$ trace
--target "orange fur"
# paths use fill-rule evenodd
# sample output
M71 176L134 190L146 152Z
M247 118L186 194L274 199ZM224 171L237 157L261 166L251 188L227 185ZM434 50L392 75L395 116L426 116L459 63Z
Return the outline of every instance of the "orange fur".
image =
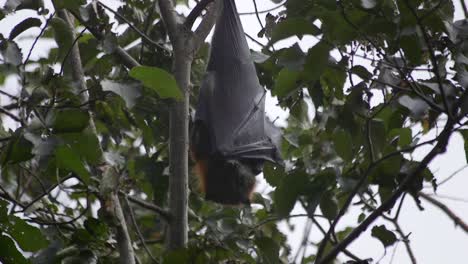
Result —
M195 165L194 168L195 176L196 174L199 180L199 187L201 192L205 193L206 191L206 177L208 168L207 167L207 161L205 160L198 160Z

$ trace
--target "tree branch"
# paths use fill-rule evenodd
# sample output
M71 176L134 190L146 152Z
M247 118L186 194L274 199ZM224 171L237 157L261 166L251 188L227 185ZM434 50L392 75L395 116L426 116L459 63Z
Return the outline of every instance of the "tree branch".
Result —
M186 28L191 29L196 19L200 16L202 12L208 5L209 4L215 0L202 0L195 6L187 17L185 22L184 25Z
M468 18L468 10L467 6L465 2L465 0L460 0L460 1L462 8L462 9L464 13L465 18Z
M148 255L154 263L159 263L153 255L151 251L148 247L142 234L135 216L133 212L133 210L130 205L129 200L127 196L124 196L124 200L129 212L132 223L134 227L136 233L140 240L140 242Z
M135 254L132 245L132 243L127 227L124 214L117 194L113 193L110 197L111 202L112 201L114 210L113 215L116 222L116 228L117 232L116 237L120 255L120 263L131 264L135 264Z
M456 123L455 120L448 119L444 129L438 137L438 142L413 171L405 177L397 189L393 192L391 197L384 202L373 212L342 241L329 251L329 253L318 262L323 264L331 262L334 258L359 236L381 215L386 211L390 209L397 200L404 192L407 188L407 184L419 175L437 155L445 151L450 136L451 136L453 127Z
M177 15L176 15L174 6L171 0L159 0L158 2L162 19L167 29L168 34L170 39L173 44L178 41L177 40L176 36L177 37L179 30L179 25L177 22Z
M203 43L213 27L217 19L219 14L222 7L222 1L217 1L209 7L207 13L195 31L194 42L194 52L196 52Z
M115 49L113 54L121 61L123 65L129 69L140 65L137 60L136 60L130 55L122 48L118 45ZM96 30L85 22L79 15L72 11L68 11L82 24L97 40L101 41L104 39L104 35L100 32Z
M136 204L144 208L155 212L161 216L166 222L170 222L170 213L164 209L153 204L137 198L126 194L125 192L121 191L118 193L127 199L131 202Z
M164 46L159 43L158 43L153 40L143 32L140 30L127 19L119 13L103 3L99 1L97 3L107 10L112 13L120 19L122 20L134 31L143 39L150 44L156 47L163 48L161 49L167 50Z
M404 233L400 225L397 220L393 219L389 219L389 221L391 221L395 227L397 232L401 237L407 251L407 252L412 264L417 264L417 261L413 251L411 247L410 242L408 238L409 234L407 235Z
M421 192L418 195L428 202L442 210L444 213L454 221L455 225L461 227L465 233L468 233L468 224L466 223L457 215L447 206L441 202L425 193Z
M105 194L101 200L101 204L107 211L111 217L116 229L116 238L119 250L121 263L131 264L135 264L135 256L130 236L128 232L127 226L121 204L120 203L117 191L118 189L118 176L113 167L107 167L102 176L100 187ZM68 59L71 67L73 81L77 83L80 91L87 91L81 59L78 45L73 45ZM63 10L59 10L58 14L66 23L68 28L74 39L76 36L72 22L69 17L67 11ZM96 135L96 129L93 120L90 118L90 125L92 130ZM87 92L81 93L82 98L85 102L89 99ZM98 147L103 151L99 144Z

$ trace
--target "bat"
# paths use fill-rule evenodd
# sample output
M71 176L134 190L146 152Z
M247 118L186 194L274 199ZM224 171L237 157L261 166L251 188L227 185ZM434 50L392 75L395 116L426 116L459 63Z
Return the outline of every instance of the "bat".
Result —
M228 205L250 204L251 195L255 185L255 176L262 172L264 162L268 161L281 164L282 161L277 144L280 137L278 130L265 116L265 89L260 85L236 7L234 0L223 0L223 9L217 20L211 46L210 54L205 75L201 85L194 121L192 128L190 148L192 158L195 162L195 173L199 176L201 188L205 195L205 199Z

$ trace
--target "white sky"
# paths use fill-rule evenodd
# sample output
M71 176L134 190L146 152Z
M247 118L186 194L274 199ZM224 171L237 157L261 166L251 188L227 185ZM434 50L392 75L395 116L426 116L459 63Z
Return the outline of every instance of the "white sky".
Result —
M424 211L419 211L415 206L411 197L407 197L400 217L400 224L405 233L411 233L410 238L412 247L419 263L429 264L452 263L467 263L468 257L468 236L461 230L455 227L453 221L438 209L427 203L423 200ZM465 221L468 222L468 183L467 170L464 170L451 180L439 188L437 195L455 197L465 199L466 202L437 197ZM449 147L446 153L436 158L429 166L440 181L466 164L463 141L459 134L454 134L449 143ZM385 254L384 249L380 242L370 236L370 228L350 246L350 250L360 257L378 260ZM301 242L306 219L294 218L295 230L291 231L282 223L280 228L287 233L289 242L294 250L293 255ZM7 37L12 27L27 16L35 16L35 12L27 11L21 11L0 21L0 33ZM241 17L245 31L252 36L256 36L260 29L258 21L255 15L245 15ZM351 210L340 222L337 229L338 231L348 226L357 227L357 217L360 212L359 210ZM301 46L305 50L316 43L316 38L306 37L301 40L293 38L280 42L276 47L289 46L299 41ZM268 97L267 102L267 113L274 118L279 116L282 121L287 117L287 113L276 106L275 99ZM410 263L404 245L399 242L393 262L399 264ZM40 43L34 51L32 58L38 58L46 55L47 51L54 43ZM252 1L236 0L239 12L252 12L254 8ZM258 10L265 10L277 5L268 0L257 0ZM9 78L2 89L12 92L18 87L14 79ZM311 241L317 242L322 236L314 225L310 237ZM432 146L427 146L419 149L414 156L419 159L430 150ZM389 247L386 255L379 263L389 264L392 255L393 247ZM456 8L455 20L463 19L459 1L455 0ZM27 52L31 44L31 40L26 39L19 44L23 52ZM40 31L36 29L31 29L21 36L31 35L36 36ZM268 189L263 178L259 186L259 190ZM393 230L393 226L383 221L377 221L376 225L385 223L388 229ZM116 7L116 1L110 0L102 1L111 6ZM250 48L258 50L258 45L249 41ZM0 96L0 102L4 104L9 101L4 96ZM292 214L303 213L298 205ZM262 23L264 23L266 13L261 15ZM6 0L0 0L0 7L4 4ZM315 250L310 248L307 253L311 253ZM435 134L429 133L428 138ZM431 192L430 187L426 192ZM265 38L261 42L266 43Z

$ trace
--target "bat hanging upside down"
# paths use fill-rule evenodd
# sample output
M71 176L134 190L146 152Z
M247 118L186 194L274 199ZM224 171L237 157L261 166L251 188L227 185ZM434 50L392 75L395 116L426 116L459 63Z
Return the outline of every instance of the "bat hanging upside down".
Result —
M278 131L269 120L265 119L265 90L260 85L243 30L236 8L234 0L223 0L223 10L217 21L212 43L207 69L200 91L195 118L191 133L191 142L190 146L192 158L196 163L195 168L196 173L199 177L201 188L207 200L229 205L250 204L251 195L255 185L255 176L262 172L264 162L269 161L278 163L282 162L277 145Z

